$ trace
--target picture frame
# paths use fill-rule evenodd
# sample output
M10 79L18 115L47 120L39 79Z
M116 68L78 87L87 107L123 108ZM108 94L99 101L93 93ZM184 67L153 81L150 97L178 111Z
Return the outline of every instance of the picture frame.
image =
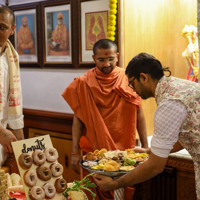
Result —
M43 18L43 22L44 26L43 27L43 44L44 48L43 55L44 66L48 66L49 67L53 66L66 67L72 66L72 27L71 22L72 18L71 9L71 1L60 2L56 2L52 3L52 0L49 4L49 2L42 5Z
M28 68L31 67L52 68L56 69L67 68L91 68L95 66L95 64L92 58L93 52L92 48L94 43L99 39L102 39L99 36L106 38L108 24L109 0L48 0L37 2L10 6L16 15L17 23L16 33L9 38L18 52L19 52L20 62L20 66ZM21 25L22 25L22 17L26 17L27 23L30 27L30 31L33 38L35 51L29 50L22 51L18 46L18 33ZM53 36L57 35L57 39L62 37L55 31L58 24L57 14L61 13L63 18L62 25L63 23L68 31L61 30L62 33L66 31L65 38L66 45L58 41L54 41ZM117 14L116 19L116 26L115 43L119 46L119 19ZM95 40L90 40L89 33L89 29L95 29ZM95 23L91 26L93 17ZM119 0L118 2L117 8L119 8ZM34 54L29 53L34 51Z
M21 68L22 67L26 66L27 67L40 67L41 65L41 57L39 56L41 51L41 47L39 44L38 39L39 35L38 26L39 28L38 21L38 9L39 3L32 3L30 4L26 4L22 6L11 6L12 11L13 10L15 17L15 21L16 27L15 32L13 37L11 37L11 41L19 55L19 60Z
M93 53L92 49L94 44L97 40L102 39L107 37L108 16L109 8L109 0L79 0L80 18L80 42L79 46L80 52L80 65L93 66L94 64L92 57Z

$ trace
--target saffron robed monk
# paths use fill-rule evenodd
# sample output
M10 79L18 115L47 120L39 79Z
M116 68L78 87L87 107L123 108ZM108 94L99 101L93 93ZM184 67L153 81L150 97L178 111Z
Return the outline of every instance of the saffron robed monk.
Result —
M117 66L119 53L117 51L117 46L113 41L106 39L101 39L94 44L93 51L93 59L96 65L97 66L89 70L82 76L76 78L65 90L62 95L74 112L74 117L72 131L72 166L75 171L79 172L79 163L81 159L81 154L85 154L91 151L98 149L106 148L108 150L123 150L135 147L136 139L136 129L138 131L142 147L146 148L148 147L145 121L141 103L141 99L128 85L128 79L125 75L125 70ZM99 200L108 199L113 199L113 191L104 192L98 188L95 191ZM125 188L125 199L133 199L134 188ZM83 170L82 170L82 177L89 173Z
M22 25L20 27L18 32L17 33L17 50L19 54L24 54L26 53L31 54L35 53L35 49L34 45L35 46L32 36L32 34L28 25L28 19L25 15L22 19Z
M15 17L12 11L6 6L0 5L0 145L0 163L2 166L6 158L4 152L13 153L11 142L15 141L19 139L24 139L23 130L24 124L23 120L22 107L22 96L21 92L20 71L19 64L18 55L14 48L8 39L10 35L13 35L16 27L15 22ZM11 130L7 129L8 124Z
M60 11L57 15L58 24L56 26L55 30L53 30L52 35L49 42L49 53L52 54L51 50L53 51L60 52L62 56L63 55L68 55L69 45L69 30L68 32L67 27L63 22L63 17L64 17L62 13Z

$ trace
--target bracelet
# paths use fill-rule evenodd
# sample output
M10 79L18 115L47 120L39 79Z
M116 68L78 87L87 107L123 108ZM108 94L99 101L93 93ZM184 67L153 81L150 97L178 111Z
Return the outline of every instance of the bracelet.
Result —
M72 153L74 152L70 153L73 155L80 155L80 153Z

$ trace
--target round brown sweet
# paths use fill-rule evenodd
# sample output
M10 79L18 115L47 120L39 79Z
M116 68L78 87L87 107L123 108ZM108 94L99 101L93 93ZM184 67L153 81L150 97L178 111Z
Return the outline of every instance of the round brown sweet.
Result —
M27 170L24 174L24 181L26 184L27 185L30 187L34 186L36 184L38 177L37 179L37 175L35 171L30 169L31 170Z
M56 190L55 186L51 183L46 183L43 185L43 189L45 193L45 197L48 199L52 199L55 195L56 194Z
M32 155L33 159L33 161L36 165L40 165L44 164L44 163L46 160L46 156L43 151L42 151L38 149L34 151Z
M53 176L56 177L61 176L63 173L63 166L59 163L54 163L50 165L50 168Z
M67 183L65 179L61 178L57 179L56 179L55 183L55 187L57 192L60 193L64 192L67 188Z
M51 171L47 166L43 165L42 165L38 167L37 166L36 172L37 170L37 175L41 180L46 181L50 180L52 176L52 172Z
M33 187L29 189L29 196L31 200L44 200L45 198L45 193L43 189L39 186L33 186Z
M18 161L20 166L24 169L28 169L32 166L33 160L31 156L27 153L23 153L19 156Z
M97 160L97 156L94 156L96 155L92 152L88 152L86 155L86 160L88 160L92 161L93 160Z
M52 147L48 147L46 148L45 148L44 152L46 156L47 161L51 162L55 162L58 158L58 153L56 149Z

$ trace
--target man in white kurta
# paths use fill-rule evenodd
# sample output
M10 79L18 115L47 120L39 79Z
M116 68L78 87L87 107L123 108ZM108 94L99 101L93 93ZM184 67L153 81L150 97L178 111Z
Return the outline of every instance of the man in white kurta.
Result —
M0 112L0 126L6 129L6 128L8 124L11 129L21 129L24 127L23 116L22 114L17 116L9 116L8 112L9 102L8 100L9 94L8 95L9 90L9 69L7 59L5 51L0 57L0 62L1 80L1 85L2 105L2 109ZM6 158L2 145L0 145L0 161L1 167L4 162ZM1 47L0 49L1 51Z
M13 153L13 150L11 144L14 141L24 138L23 131L24 121L23 123L22 104L21 87L19 69L19 63L18 56L12 45L8 39L9 36L14 34L14 31L16 27L14 24L14 16L12 11L6 6L0 6L0 163L2 166L6 158L5 152L9 153ZM10 125L8 130L7 125Z

